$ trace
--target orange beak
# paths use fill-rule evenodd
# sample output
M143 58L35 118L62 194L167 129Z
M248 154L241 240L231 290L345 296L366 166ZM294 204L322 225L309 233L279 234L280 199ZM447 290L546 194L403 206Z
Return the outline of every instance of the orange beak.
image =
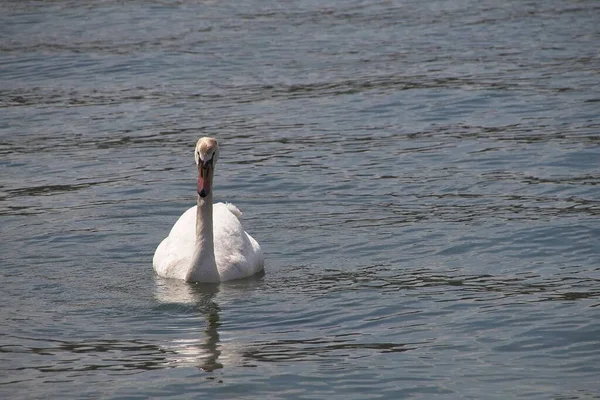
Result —
M209 195L211 189L212 183L211 171L212 167L212 163L210 162L200 163L198 169L199 169L197 185L197 192L199 196L203 198Z

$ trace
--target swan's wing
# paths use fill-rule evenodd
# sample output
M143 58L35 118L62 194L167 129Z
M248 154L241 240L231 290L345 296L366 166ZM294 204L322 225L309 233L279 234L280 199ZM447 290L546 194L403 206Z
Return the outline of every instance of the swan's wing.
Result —
M235 215L238 219L242 216L242 212L234 205L231 203L225 203L225 205L230 212Z
M238 208L230 204L217 203L213 207L214 240L215 258L218 266L222 281L243 278L254 274L263 269L264 260L262 252L258 243L249 235L244 230L241 223L238 218L241 213Z
M167 238L164 239L158 247L154 255L153 262L153 266L158 275L169 278L185 279L188 270L192 260L195 241L196 205L181 215L171 230Z

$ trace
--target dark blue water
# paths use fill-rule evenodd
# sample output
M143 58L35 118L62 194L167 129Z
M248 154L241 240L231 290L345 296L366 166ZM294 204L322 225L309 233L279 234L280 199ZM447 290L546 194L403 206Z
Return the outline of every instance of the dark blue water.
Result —
M8 1L0 3L0 397L14 399L59 398L262 398L266 399L467 398L587 399L600 397L600 126L600 4L595 1L481 1L375 2L359 1L278 3L254 0L238 2L184 1ZM242 210L245 229L261 243L267 258L265 276L215 287L162 280L153 275L151 261L154 250L180 214L195 201L194 143L207 134L220 140L221 155L215 179L215 200L232 202Z

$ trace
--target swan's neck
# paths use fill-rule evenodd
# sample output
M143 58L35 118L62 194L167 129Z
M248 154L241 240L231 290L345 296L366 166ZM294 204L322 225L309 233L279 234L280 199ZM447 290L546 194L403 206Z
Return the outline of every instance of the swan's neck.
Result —
M196 231L196 247L192 267L188 275L186 280L200 282L219 282L220 278L216 264L214 250L213 221L213 209L212 192L209 195L203 198L198 195L197 204Z

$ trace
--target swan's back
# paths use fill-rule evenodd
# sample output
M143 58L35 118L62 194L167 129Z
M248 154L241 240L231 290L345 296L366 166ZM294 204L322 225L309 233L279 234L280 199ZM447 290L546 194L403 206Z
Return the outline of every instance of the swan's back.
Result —
M242 214L236 207L230 204L216 203L213 207L213 215L214 249L216 262L222 281L246 277L254 274L262 270L264 262L262 251L257 241L245 232L238 217Z
M215 259L221 281L244 278L252 275L262 270L264 265L264 257L258 243L250 235L245 232L239 219L241 212L234 206L230 204L216 203L213 207L213 221L214 251ZM193 266L194 256L196 245L196 225L197 205L189 209L180 217L171 230L168 237L164 239L156 250L153 261L154 268L158 275L169 278L185 279Z

